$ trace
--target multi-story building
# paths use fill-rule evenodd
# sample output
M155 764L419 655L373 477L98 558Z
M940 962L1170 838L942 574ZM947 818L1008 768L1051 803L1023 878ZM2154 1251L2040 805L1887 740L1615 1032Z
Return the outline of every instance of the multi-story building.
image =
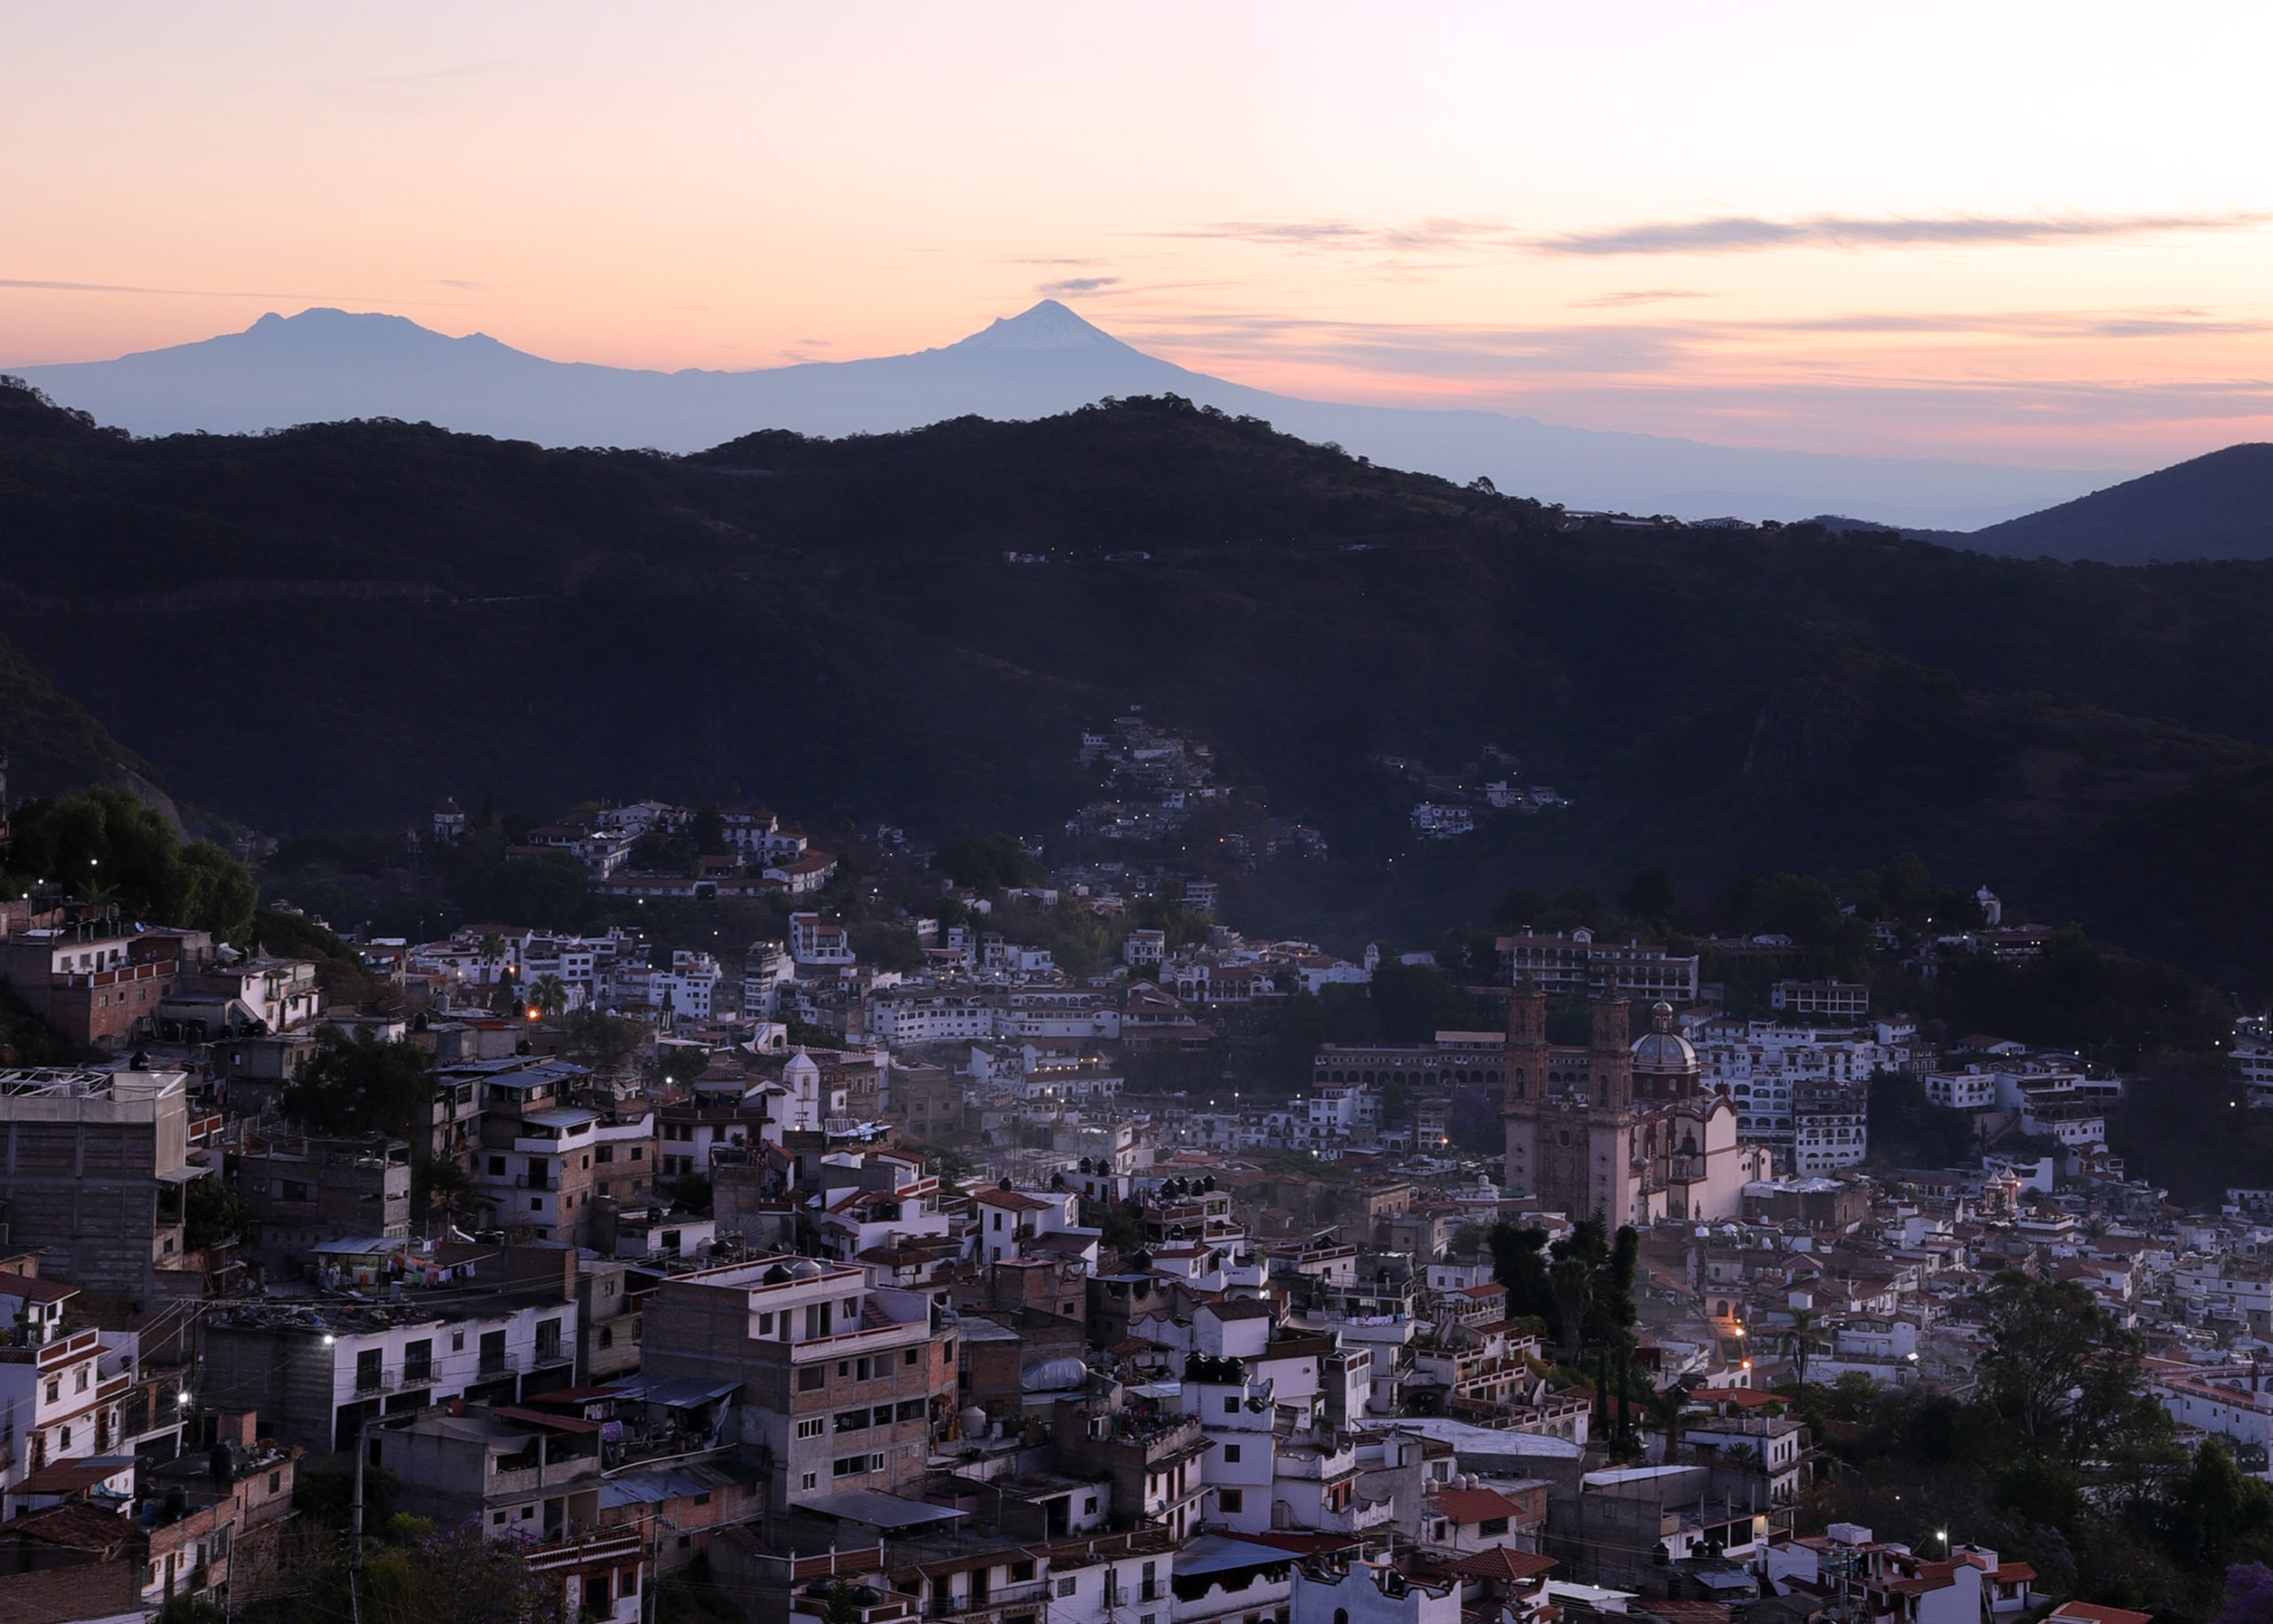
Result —
M257 1408L270 1419L280 1439L318 1453L352 1448L363 1423L464 1398L472 1403L515 1404L523 1395L573 1383L578 1342L578 1304L537 1293L520 1302L502 1296L441 1310L410 1303L384 1306L331 1297L312 1304L254 1302L207 1318L198 1336L204 1404L226 1409Z
M123 1448L128 1435L124 1403L134 1386L139 1340L130 1331L102 1331L68 1318L69 1290L39 1280L16 1286L41 1308L59 1311L42 1320L36 1340L24 1336L0 1350L0 1415L5 1416L4 1456L0 1456L0 1487L12 1488L26 1477L57 1462L111 1455Z
M801 912L790 915L788 946L790 955L798 966L850 966L856 962L848 931L842 923L824 919L820 913Z
M1865 1161L1868 1149L1868 1090L1861 1085L1839 1084L1802 1089L1794 1104L1793 1170L1802 1177L1823 1175Z
M1822 1017L1837 1020L1859 1021L1869 1018L1870 997L1868 984L1826 980L1807 981L1787 979L1776 982L1770 989L1770 1009L1779 1013L1804 1017Z
M864 1488L895 1493L922 1485L933 1431L954 1404L956 1375L954 1319L926 1293L870 1286L861 1267L780 1255L669 1277L645 1300L643 1370L651 1380L683 1378L741 1386L736 1410L742 1441L769 1451L774 1505Z
M175 1266L182 1252L184 1187L207 1169L187 1163L188 1112L185 1073L176 1071L42 1070L0 1071L0 1213L13 1248L39 1253L43 1271L92 1290L155 1301L155 1271Z
M410 1234L411 1148L407 1141L376 1136L352 1138L317 1137L274 1125L247 1127L238 1142L238 1189L260 1250L303 1257L321 1242L354 1238L400 1238Z
M527 1225L539 1240L582 1240L587 1232L595 1183L594 1152L603 1118L590 1108L562 1105L508 1115L495 1113L485 1117L476 1180L480 1200L496 1212L498 1223L509 1229Z
M1566 934L1521 933L1499 938L1498 946L1502 980L1512 986L1530 985L1550 997L1598 996L1663 1001L1681 1006L1696 1002L1699 990L1699 955L1673 955L1659 944L1597 942L1592 931L1582 927Z
M179 977L178 938L165 932L139 933L114 917L96 915L67 920L47 915L54 923L0 936L0 977L32 1010L76 1044L115 1050L156 1034L161 1012L173 994Z

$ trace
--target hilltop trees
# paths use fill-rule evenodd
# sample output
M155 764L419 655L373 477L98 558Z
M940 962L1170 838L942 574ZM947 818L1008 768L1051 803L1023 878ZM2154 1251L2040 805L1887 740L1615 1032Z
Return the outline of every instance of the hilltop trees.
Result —
M122 788L97 785L68 798L27 801L13 815L9 870L12 880L52 882L90 904L117 904L129 914L147 920L209 931L218 939L245 943L250 936L257 891L246 868L218 846L204 839L183 844L167 819Z

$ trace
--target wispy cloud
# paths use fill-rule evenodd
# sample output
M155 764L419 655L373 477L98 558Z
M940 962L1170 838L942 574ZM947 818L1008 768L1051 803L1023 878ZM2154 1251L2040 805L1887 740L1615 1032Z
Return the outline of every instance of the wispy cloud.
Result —
M1622 307L1662 302L1710 297L1715 296L1702 291L1674 289L1625 290L1572 303L1571 308L1588 308Z
M1820 216L1780 220L1757 216L1724 216L1698 220L1652 222L1544 235L1501 221L1440 218L1403 226L1337 219L1222 221L1158 234L1170 238L1243 242L1298 250L1428 261L1504 253L1574 257L1723 254L1797 249L1852 250L2027 245L2249 228L2273 220L2273 213L2237 211L2229 213L2013 217L1961 215L1881 218ZM1657 289L1608 295L1584 304L1603 306L1705 296L1685 290Z
M474 291L484 290L489 284L474 281L450 279L437 279L437 285L464 291Z
M1503 222L1438 218L1404 226L1339 220L1248 221L1216 222L1174 232L1152 234L1175 239L1228 240L1303 248L1396 253L1445 252L1481 246L1514 245L1521 239Z
M2130 215L2008 218L1967 216L1878 218L1820 216L1791 221L1735 215L1687 222L1660 222L1527 239L1524 245L1533 251L1561 255L1601 256L1748 252L1786 248L1851 249L2026 244L2188 232L2221 231L2254 226L2269 219L2263 212L2203 215Z
M1069 278L1037 284L1036 292L1047 297L1075 296L1096 293L1116 286L1122 281L1118 276L1102 276Z

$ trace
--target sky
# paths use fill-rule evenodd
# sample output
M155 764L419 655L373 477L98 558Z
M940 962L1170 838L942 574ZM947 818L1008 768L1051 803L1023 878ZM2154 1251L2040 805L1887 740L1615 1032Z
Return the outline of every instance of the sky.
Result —
M2257 5L1389 4L755 4L45 5L0 0L0 364L91 360L203 337L313 305L397 313L452 335L479 331L546 357L658 368L752 368L920 350L1053 296L1143 350L1254 386L1319 399L1484 408L1745 445L2138 469L2273 433L2273 198L2261 76L2273 49L2273 7Z

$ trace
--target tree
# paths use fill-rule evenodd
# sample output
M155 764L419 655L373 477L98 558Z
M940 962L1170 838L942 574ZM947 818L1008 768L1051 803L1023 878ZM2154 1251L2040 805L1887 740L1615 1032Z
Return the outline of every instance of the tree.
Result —
M335 1026L320 1030L316 1050L282 1097L285 1113L316 1132L345 1134L376 1132L403 1137L428 1125L424 1119L434 1097L432 1055L408 1041L381 1042L364 1028L351 1041Z
M725 854L725 826L721 812L716 805L707 804L696 809L693 817L689 833L698 856L717 856Z
M440 1216L446 1222L469 1208L475 1189L474 1181L459 1161L450 1156L437 1156L417 1163L413 1171L411 1194L412 1210Z
M242 1196L224 1176L195 1178L186 1187L183 1204L185 1233L183 1244L186 1251L196 1252L218 1240L238 1238L247 1224L247 1210Z
M537 978L529 986L529 1001L544 1017L556 1018L566 1009L569 998L568 986L557 975L549 972Z
M2031 1459L2073 1468L2090 1452L2104 1452L2123 1438L2168 1425L2160 1406L2140 1397L2141 1347L2137 1336L2124 1331L2079 1283L2041 1283L2016 1271L2000 1273L1983 1297L1991 1345L1976 1366L1984 1400L2012 1430Z
M209 931L218 939L248 942L258 890L242 865L209 840L182 844L167 819L123 788L98 785L66 800L31 800L17 809L12 820L11 875L61 884L87 902L115 903L138 918Z
M1794 1322L1791 1328L1780 1334L1778 1339L1779 1350L1791 1359L1794 1367L1797 1385L1803 1395L1807 1383L1807 1367L1812 1352L1824 1344L1813 1328L1814 1313L1809 1309L1790 1310Z
M983 891L1036 884L1044 875L1041 865L1016 837L1003 833L986 836L962 839L943 846L933 860L933 867L947 873L958 885Z
M1650 867L1636 873L1618 898L1619 905L1624 911L1638 919L1661 924L1672 915L1676 899L1671 877L1662 867Z

